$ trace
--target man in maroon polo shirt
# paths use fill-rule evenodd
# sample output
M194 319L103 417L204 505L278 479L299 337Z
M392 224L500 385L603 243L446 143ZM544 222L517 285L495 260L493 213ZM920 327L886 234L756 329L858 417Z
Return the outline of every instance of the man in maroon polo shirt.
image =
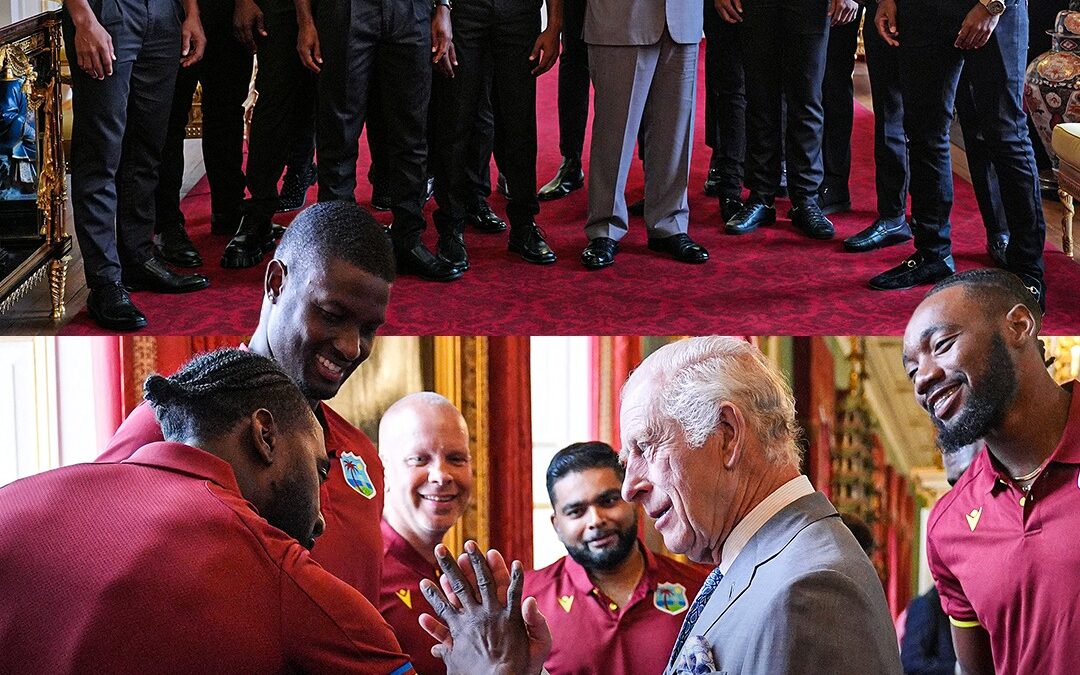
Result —
M336 394L341 385L370 354L376 331L384 321L390 288L395 272L393 254L380 225L357 204L332 202L315 205L302 212L288 228L266 270L260 319L248 349L273 359L297 382L323 427L331 468L320 494L326 529L311 554L323 567L374 601L378 598L383 550L379 525L383 502L382 466L375 448L367 437L323 402ZM148 405L136 408L118 430L99 461L122 461L145 444L162 439L161 431Z
M1080 632L1080 615L1076 603L1080 549L1075 543L1080 524L1080 397L1074 396L1075 382L1061 388L1048 374L1038 335L1043 317L1037 302L1019 279L1002 270L980 269L957 274L934 287L915 311L905 331L903 359L918 402L927 410L939 431L938 441L946 455L982 438L986 445L949 493L936 504L928 522L928 557L944 610L950 619L957 659L965 673L1073 672L1080 661L1080 653L1071 637Z
M610 673L655 675L664 671L690 602L694 599L709 572L650 552L638 538L637 509L620 497L624 471L613 448L600 442L576 443L556 453L547 470L547 487L553 508L552 523L569 555L549 566L526 574L525 596L534 596L551 629L554 646L544 665L551 675Z
M321 427L294 381L268 359L241 350L224 350L196 357L171 378L148 377L144 392L167 440L149 443L122 462L73 465L20 480L0 490L0 671L13 673L294 672L397 674L414 672L385 621L363 596L313 562L307 550L323 530L318 493L330 470Z
M437 642L419 624L419 615L433 611L419 589L420 579L437 579L439 568L433 551L468 506L473 483L468 430L465 420L449 400L430 391L408 395L390 406L379 423L379 453L384 466L386 501L381 525L384 549L382 588L377 605L384 619L391 625L404 651L409 655L419 675L445 675L446 666L442 659L432 656L431 649Z

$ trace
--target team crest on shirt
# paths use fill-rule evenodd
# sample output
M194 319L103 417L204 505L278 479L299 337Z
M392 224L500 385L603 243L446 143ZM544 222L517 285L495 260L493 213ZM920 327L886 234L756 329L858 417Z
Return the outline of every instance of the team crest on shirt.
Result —
M674 616L686 611L688 603L685 586L677 583L659 583L656 588L653 599L654 605L657 609Z
M344 478L349 486L364 497L370 499L375 496L376 490L369 476L366 465L363 459L350 452L346 452L340 456L340 461L343 471Z

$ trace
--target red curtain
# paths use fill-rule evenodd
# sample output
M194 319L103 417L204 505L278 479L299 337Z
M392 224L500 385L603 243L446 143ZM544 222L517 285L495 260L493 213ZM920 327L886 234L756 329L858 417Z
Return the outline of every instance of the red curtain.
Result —
M621 390L631 371L639 365L642 359L642 338L635 336L595 336L590 338L590 430L592 438L608 443L618 450L620 442L619 413L619 398Z
M518 559L528 569L532 569L532 444L531 421L530 345L528 336L489 337L488 344L489 401L488 408L490 476L489 510L491 539L489 546L500 550L508 561Z

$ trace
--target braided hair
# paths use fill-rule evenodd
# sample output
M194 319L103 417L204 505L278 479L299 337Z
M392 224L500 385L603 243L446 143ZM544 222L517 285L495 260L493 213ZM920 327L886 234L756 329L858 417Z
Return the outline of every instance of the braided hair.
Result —
M283 427L304 423L312 414L309 404L293 380L272 361L253 352L234 349L222 349L195 356L170 378L155 374L148 377L144 384L144 398L151 404L166 440L182 442L194 439L201 440L218 437L232 430L238 422L260 408L269 410L277 423Z
M316 204L304 209L291 223L282 237L275 255L294 270L320 268L333 258L340 259L389 283L394 281L396 269L393 251L384 229L367 210L353 202L331 201Z

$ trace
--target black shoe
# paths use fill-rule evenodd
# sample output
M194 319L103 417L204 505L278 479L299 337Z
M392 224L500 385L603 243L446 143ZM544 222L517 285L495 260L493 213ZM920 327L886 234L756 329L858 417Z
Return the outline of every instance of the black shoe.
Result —
M509 197L509 193L507 181L505 176L499 171L497 178L496 184L496 188L499 193L505 197Z
M894 218L879 218L866 228L858 233L844 240L843 245L848 252L866 252L898 244L911 239L912 235L910 227L905 217L904 215Z
M437 257L454 267L464 271L469 269L469 262L462 232L451 232L449 233L440 233L437 244L436 253Z
M433 176L427 176L425 183L425 203L430 200L431 200L434 195L435 179Z
M249 215L245 217L235 235L226 246L221 262L222 268L249 268L258 264L263 258L265 254L274 248L275 242L271 220L264 218L258 218Z
M90 291L87 300L88 315L99 325L109 330L118 331L131 331L141 329L147 325L147 319L133 303L126 289L119 283L111 283Z
M316 182L317 176L317 167L313 162L302 169L294 171L292 167L286 172L279 195L277 212L286 212L300 209L304 205L308 188Z
M694 264L704 263L709 259L709 255L705 248L694 242L686 233L681 233L661 238L649 238L648 243L649 250L667 253L674 257L677 261Z
M388 192L384 191L379 187L374 187L371 199L371 206L374 210L382 212L389 211L392 206L392 200Z
M480 199L475 210L466 213L465 220L479 232L486 233L497 233L505 231L507 227L506 223L496 214L493 211L488 203L485 199Z
M1009 242L1009 231L988 236L987 252L997 267L1004 269L1008 267L1006 252Z
M628 216L643 217L645 209L644 199L640 199L627 205Z
M618 242L610 238L604 237L593 238L581 254L581 261L584 266L591 270L600 269L612 265L618 249Z
M556 255L546 242L540 229L535 223L531 223L511 227L508 242L508 250L519 254L525 261L536 264L551 264L557 261Z
M850 195L847 189L843 189L830 187L822 187L818 194L818 202L822 215L829 215L835 213L850 211L851 207Z
M228 213L213 213L211 216L211 234L217 236L232 236L238 230L243 215L241 211L237 211Z
M1044 281L1040 278L1035 277L1029 274L1022 273L1016 276L1018 276L1038 303L1043 313L1045 314L1046 308L1046 287Z
M739 196L720 197L720 203L721 215L725 223L730 220L742 209L744 204Z
M872 278L868 283L869 287L876 290L902 290L921 285L929 285L948 277L955 273L955 266L951 255L944 259L928 258L923 253L916 251L902 263Z
M580 159L573 159L564 157L555 177L541 188L537 194L537 199L542 201L555 200L566 196L571 192L584 186L584 175Z
M159 257L176 266L184 268L200 267L203 263L201 257L189 238L183 225L179 223L174 223L167 225L163 225L155 238L155 246Z
M705 182L703 187L703 191L706 196L713 197L719 196L720 192L720 187L721 173L718 169L710 168Z
M736 214L726 221L724 230L728 234L738 235L752 232L760 226L774 224L776 219L776 208L772 205L768 205L755 200L746 202Z
M199 274L179 274L172 271L159 259L155 257L148 260L140 265L125 266L122 272L123 285L133 291L144 290L162 293L183 293L201 290L209 287L209 280L206 276Z
M835 233L833 224L823 213L816 201L812 200L794 205L787 214L794 226L807 236L814 239L821 240L832 239Z
M465 271L456 267L432 254L422 243L418 243L412 248L406 251L396 251L396 257L397 271L401 274L413 275L429 281L451 281L461 278Z

